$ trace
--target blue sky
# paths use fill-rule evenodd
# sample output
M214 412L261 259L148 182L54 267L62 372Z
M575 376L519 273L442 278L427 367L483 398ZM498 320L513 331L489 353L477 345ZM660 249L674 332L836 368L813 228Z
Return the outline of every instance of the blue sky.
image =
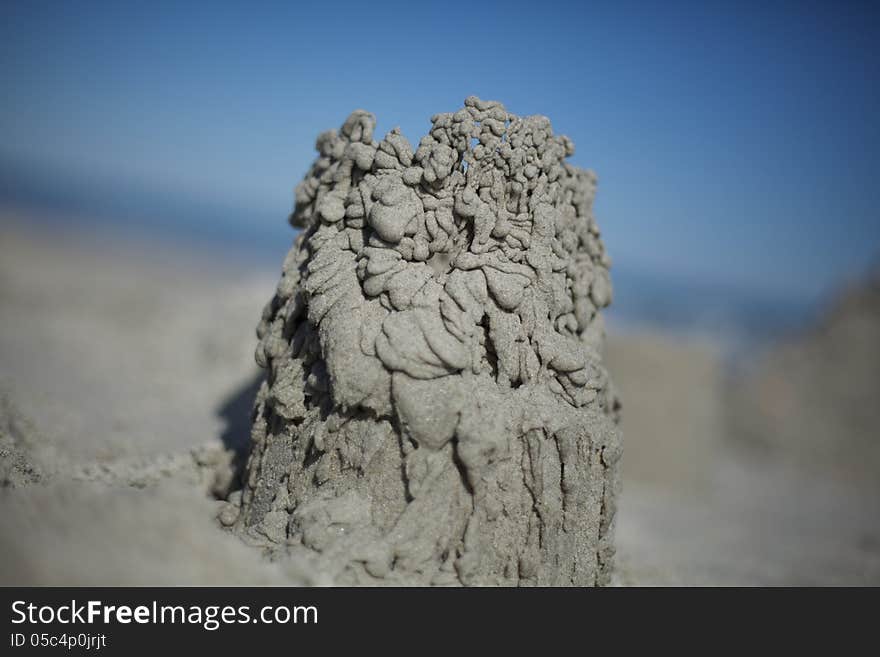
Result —
M596 210L608 246L618 268L808 300L866 268L880 257L880 14L877 3L671 2L576 2L295 3L7 2L0 8L0 70L5 90L0 115L0 203L73 203L81 213L111 211L193 235L234 224L237 239L280 238L279 254L287 249L285 223L294 185L310 165L316 133L339 125L352 109L362 107L378 114L380 135L397 125L416 144L433 113L458 109L468 94L500 100L514 113L545 113L577 146L574 163L597 170L600 182Z

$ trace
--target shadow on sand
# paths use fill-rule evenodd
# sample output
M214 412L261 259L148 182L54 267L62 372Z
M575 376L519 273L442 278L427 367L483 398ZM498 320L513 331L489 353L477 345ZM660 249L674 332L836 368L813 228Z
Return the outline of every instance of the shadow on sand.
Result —
M217 414L226 423L220 438L225 448L234 452L232 463L234 475L231 491L241 489L241 477L247 461L255 399L260 386L266 375L260 370L254 374L218 407Z

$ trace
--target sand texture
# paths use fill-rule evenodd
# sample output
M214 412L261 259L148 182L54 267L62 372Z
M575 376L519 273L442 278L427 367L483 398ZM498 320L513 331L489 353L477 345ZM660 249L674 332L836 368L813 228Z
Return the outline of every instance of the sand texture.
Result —
M460 111L432 116L432 128L415 150L396 129L375 142L373 115L355 111L339 129L319 136L317 161L297 189L292 224L302 229L285 262L281 279L258 327L257 361L269 372L259 395L243 494L235 496L222 517L252 542L297 554L308 552L339 584L588 585L608 583L612 572L620 439L616 398L601 357L604 325L599 311L611 301L607 257L591 210L595 177L564 161L574 150L567 138L554 136L547 117L516 117L499 104L470 97Z
M225 510L249 438L252 403L262 376L254 363L254 319L277 285L277 270L253 270L219 253L191 253L172 246L111 240L27 227L4 216L0 244L0 478L0 584L331 584L334 577L306 554L285 554L245 544L214 518ZM796 436L765 435L763 441L737 439L728 415L757 412L745 393L734 400L729 386L753 387L728 378L719 346L650 332L618 336L612 327L604 358L625 403L621 422L627 446L620 465L623 487L618 506L614 584L683 584L880 584L880 518L876 477L808 458L797 450ZM849 414L827 405L823 417L828 435L851 453L868 438L857 435ZM801 417L796 395L788 411L793 422Z

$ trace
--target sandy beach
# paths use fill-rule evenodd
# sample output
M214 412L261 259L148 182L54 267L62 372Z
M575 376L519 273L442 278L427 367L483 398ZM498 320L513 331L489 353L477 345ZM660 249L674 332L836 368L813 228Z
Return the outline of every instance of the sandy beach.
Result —
M261 375L253 360L256 323L274 288L280 261L258 269L217 252L194 253L173 245L68 234L6 216L0 229L0 474L0 583L6 585L333 584L306 563L292 559L267 561L259 551L224 531L216 520L249 436L251 403ZM623 490L617 522L617 585L880 585L880 496L870 466L860 473L846 465L859 455L829 468L823 460L790 458L792 437L769 448L740 440L734 417L751 416L755 402L749 378L731 382L724 346L711 339L677 336L643 327L617 331L612 321L605 357L623 401ZM774 424L751 421L752 434L770 431ZM825 427L836 426L829 410Z

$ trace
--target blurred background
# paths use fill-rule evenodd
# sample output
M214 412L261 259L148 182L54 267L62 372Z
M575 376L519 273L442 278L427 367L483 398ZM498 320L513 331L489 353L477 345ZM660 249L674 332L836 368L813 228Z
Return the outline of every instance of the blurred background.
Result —
M296 185L314 158L314 138L360 107L377 114L379 137L396 125L416 145L434 113L457 110L468 94L501 101L515 114L546 114L578 147L572 161L600 176L595 211L614 264L607 361L624 401L624 493L619 522L621 583L880 583L880 183L880 9L872 2L569 2L318 3L32 2L0 5L0 73L6 93L0 107L0 381L3 397L0 474L11 510L0 542L26 556L28 582L61 583L71 576L59 555L11 537L37 505L62 527L69 515L45 488L83 481L111 486L151 485L190 470L177 456L210 441L236 446L245 442L255 381L253 329L295 234L286 222ZM168 532L193 530L186 518Z

